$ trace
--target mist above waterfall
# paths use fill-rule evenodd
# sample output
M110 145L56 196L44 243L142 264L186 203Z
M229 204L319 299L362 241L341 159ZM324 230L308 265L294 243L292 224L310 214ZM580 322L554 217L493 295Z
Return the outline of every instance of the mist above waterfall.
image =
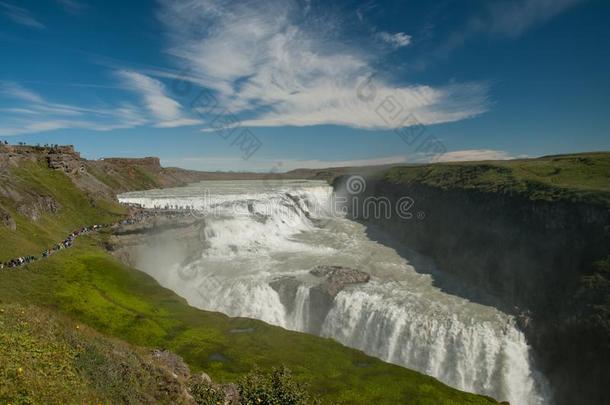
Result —
M201 309L219 311L231 316L252 317L289 329L326 336L384 360L429 374L454 387L487 395L516 404L544 404L549 402L545 380L535 369L527 343L511 317L495 308L478 304L461 297L448 294L435 287L431 274L441 277L430 260L413 252L399 255L395 250L369 239L364 226L344 218L332 207L333 191L326 183L318 181L288 181L271 184L264 181L218 181L201 183L182 188L130 193L119 196L122 202L136 203L148 208L189 208L203 220L204 226L197 236L201 249L193 257L186 257L176 241L158 239L153 243L138 247L138 267ZM320 303L312 292L319 280L308 272L317 265L336 265L360 270L372 275L369 283L345 287L328 305ZM290 284L282 289L282 280L289 280Z

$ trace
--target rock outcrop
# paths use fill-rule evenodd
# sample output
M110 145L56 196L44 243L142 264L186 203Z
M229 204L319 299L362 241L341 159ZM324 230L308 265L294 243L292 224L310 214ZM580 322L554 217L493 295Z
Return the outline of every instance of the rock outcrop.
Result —
M56 200L49 196L34 196L26 200L21 204L17 206L17 211L22 215L34 221L38 220L43 214L55 214L59 212L62 207Z
M277 291L281 302L289 313L295 311L296 299L299 287L304 286L309 289L309 300L304 304L308 306L308 325L303 325L305 331L314 334L318 334L328 313L331 309L335 298L342 290L352 285L366 283L371 279L369 274L358 270L340 266L324 265L315 266L309 273L315 278L312 280L303 280L293 276L286 276L280 277L272 281L270 285L273 289Z
M299 286L303 285L303 281L298 279L293 276L283 276L275 279L268 284L278 293L280 301L288 313L292 313L295 309L295 301L297 293Z
M370 279L370 275L362 271L340 266L320 265L310 271L310 274L324 279L323 283L316 287L322 294L326 295L330 298L334 299L339 292L350 285L367 283Z
M60 170L70 174L74 174L78 172L84 172L86 169L85 165L83 161L78 154L74 153L61 153L51 152L46 157L49 168L56 170Z
M16 224L14 220L11 216L5 209L0 206L0 223L8 228L13 231L16 230Z
M310 304L310 332L318 334L327 315L331 309L336 295L341 291L351 285L367 283L370 279L370 275L364 272L346 267L336 266L320 265L311 270L309 273L322 280L320 284L311 287L309 294Z

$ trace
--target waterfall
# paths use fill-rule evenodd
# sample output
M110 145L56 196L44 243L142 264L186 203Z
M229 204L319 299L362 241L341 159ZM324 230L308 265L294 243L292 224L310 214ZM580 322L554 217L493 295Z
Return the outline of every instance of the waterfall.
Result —
M182 257L170 266L156 266L154 256L163 254L163 246L155 246L144 253L149 259L139 267L157 279L159 283L186 298L191 305L207 310L219 311L231 316L251 317L292 330L320 334L384 360L423 372L457 388L486 395L515 404L536 405L550 403L545 380L534 368L529 348L523 334L516 327L512 317L494 308L474 303L460 297L447 294L435 287L431 276L418 273L416 266L393 250L369 239L362 225L329 214L332 189L322 182L309 181L287 182L271 187L261 182L202 182L185 188L128 193L119 197L121 201L139 204L147 208L179 207L198 210L206 223L201 242L204 247L201 255L184 265ZM368 284L351 286L339 292L328 309L317 304L310 293L315 281L308 272L312 267L320 264L333 264L356 268L370 274L372 278Z
M529 350L523 334L516 328L512 319L498 315L497 319L478 321L463 319L456 314L434 305L424 306L405 298L399 301L388 299L374 290L381 286L368 286L361 290L344 290L336 297L335 304L325 320L322 331L322 336L331 337L348 346L358 348L371 355L396 364L404 365L429 375L433 375L448 384L468 391L481 393L508 400L516 404L543 404L545 399L539 390L544 390L529 361Z
M298 286L294 304L294 310L288 314L288 318L287 327L293 330L304 332L309 332L310 316L310 294L309 296L310 288L306 286Z

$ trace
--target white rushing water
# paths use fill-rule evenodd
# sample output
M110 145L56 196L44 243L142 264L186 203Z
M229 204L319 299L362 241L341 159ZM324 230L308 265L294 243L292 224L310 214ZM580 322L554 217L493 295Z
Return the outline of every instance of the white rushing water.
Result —
M128 193L119 196L121 202L139 204L148 208L194 208L203 219L205 226L200 236L201 253L190 259L173 254L171 241L141 251L138 267L155 277L161 284L187 299L192 306L236 316L252 317L293 330L320 334L379 358L429 374L456 388L488 395L515 405L549 404L545 379L533 368L530 350L523 335L516 327L512 317L492 307L481 305L442 291L434 285L433 277L442 277L429 260L412 252L400 255L394 250L369 239L364 226L337 215L329 206L334 203L332 190L325 182L307 181L266 182L262 181L209 181L181 188ZM315 265L338 265L365 271L373 277L369 283L346 288L338 294L328 312L322 313L309 296L315 278L308 273ZM281 276L294 276L300 283L289 305L272 285Z

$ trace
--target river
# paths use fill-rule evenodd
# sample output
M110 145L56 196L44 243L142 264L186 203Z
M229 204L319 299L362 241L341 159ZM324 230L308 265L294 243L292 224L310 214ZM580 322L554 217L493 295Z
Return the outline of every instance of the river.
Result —
M331 187L323 181L290 180L286 181L210 181L179 188L126 193L119 196L121 202L139 204L147 208L189 208L206 223L199 236L202 251L193 257L179 257L170 240L141 254L138 267L198 308L222 312L230 316L252 317L286 328L328 337L386 361L414 369L437 378L450 386L518 404L533 405L549 403L548 386L543 376L535 369L530 348L511 316L493 307L479 304L462 297L448 294L435 286L433 277L443 277L431 260L414 252L406 255L369 238L364 225L345 218ZM371 275L370 282L345 288L335 298L331 307L323 312L310 301L309 290L316 281L308 272L316 265L337 265L361 270ZM281 299L272 282L286 276L297 278L299 286L289 303Z

